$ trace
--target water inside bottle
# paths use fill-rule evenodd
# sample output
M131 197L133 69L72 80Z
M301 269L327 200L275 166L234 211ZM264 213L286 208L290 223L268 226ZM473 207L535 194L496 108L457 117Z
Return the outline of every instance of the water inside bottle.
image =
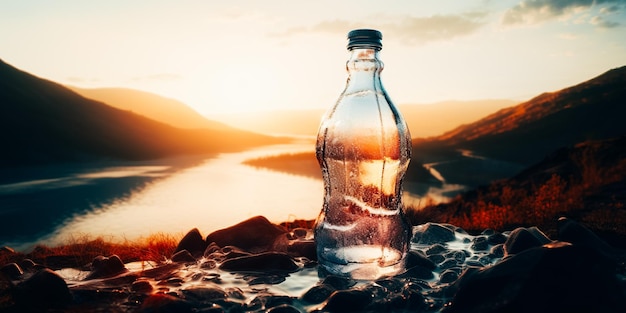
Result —
M325 175L333 176L333 180L330 184L324 209L318 220L315 231L319 262L329 273L340 275L348 275L356 279L371 279L394 274L403 268L404 253L407 249L410 235L410 229L402 215L400 204L396 193L398 173L404 165L400 161L387 158L382 160L348 161L327 158Z

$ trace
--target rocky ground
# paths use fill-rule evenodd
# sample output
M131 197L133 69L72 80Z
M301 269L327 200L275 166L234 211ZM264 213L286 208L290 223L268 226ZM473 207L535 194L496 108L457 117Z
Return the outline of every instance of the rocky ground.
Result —
M415 227L411 250L407 258L407 270L399 275L372 281L355 281L347 278L318 275L311 230L306 228L288 229L271 223L263 217L256 217L226 229L220 230L203 237L197 229L191 230L179 243L175 253L165 263L137 262L125 264L116 256L99 256L84 268L68 268L38 264L28 259L3 265L0 270L0 312L305 312L563 312L626 312L626 253L607 244L586 228L574 221L566 219L559 220L558 238L549 238L537 227L519 228L504 233L488 230L474 236L453 225L429 223ZM0 253L15 253L5 246Z

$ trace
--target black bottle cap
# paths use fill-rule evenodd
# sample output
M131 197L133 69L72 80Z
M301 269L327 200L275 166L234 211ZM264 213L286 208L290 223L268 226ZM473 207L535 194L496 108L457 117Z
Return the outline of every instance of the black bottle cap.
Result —
M378 50L382 50L382 34L380 31L372 29L355 29L348 33L348 41L347 49L350 50L356 48L370 48Z

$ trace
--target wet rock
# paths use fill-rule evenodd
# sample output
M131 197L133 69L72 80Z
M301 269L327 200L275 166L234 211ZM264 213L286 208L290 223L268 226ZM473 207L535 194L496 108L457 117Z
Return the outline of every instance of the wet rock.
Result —
M257 296L247 305L246 310L249 311L256 311L275 307L286 304L291 305L294 299L288 296L284 296L267 294L261 294Z
M50 269L42 269L34 274L30 277L16 286L15 300L18 307L24 308L24 311L33 311L38 312L50 309L59 309L65 307L73 300L69 289L65 281L60 276Z
M499 232L497 232L492 234L487 237L487 242L491 245L495 245L502 244L507 241L507 236Z
M390 278L386 279L382 279L375 282L380 286L383 287L386 292L391 293L395 293L393 294L399 293L403 290L405 286L404 282L398 279Z
M269 313L300 313L301 311L296 308L295 307L288 304L283 304L275 307L273 307L266 312Z
M447 248L445 247L441 244L437 243L438 244L434 244L427 248L425 252L427 254L425 255L441 254L447 251Z
M370 293L364 290L356 289L352 289L348 290L339 290L332 293L326 304L323 309L324 311L333 312L355 312L362 311L369 306L372 301Z
M193 301L209 302L213 302L226 299L227 293L218 286L211 286L207 287L195 287L184 290L182 292L185 298L195 300Z
M2 246L1 248L0 246L0 255L11 255L16 253L14 249L10 247L6 246Z
M262 252L271 250L274 243L280 236L284 237L287 232L284 228L271 223L264 216L256 216L233 226L213 232L206 237L206 242L209 243L213 242L222 247L230 245L236 246L246 251L255 252Z
M569 219L563 217L558 219L558 236L559 240L569 242L576 245L581 245L593 249L603 256L614 259L616 255L615 249L608 244L594 233L582 225L570 219Z
M626 304L623 300L624 292L616 278L616 263L590 248L562 242L555 242L538 247L529 248L507 258L495 265L478 270L467 270L452 286L452 305L445 309L446 313L462 312L466 313L477 312L485 313L492 312L626 312Z
M184 250L186 250L194 256L197 257L202 256L204 252L208 245L206 241L205 241L197 228L194 228L187 233L180 241L175 249L174 253Z
M14 263L11 263L7 264L3 265L5 266L0 267L0 273L4 274L6 277L12 280L16 280L20 278L23 274L23 271L18 264Z
M227 246L222 248L221 247L220 251L223 255L223 259L230 259L245 256L249 256L253 254L242 250L237 247L233 246Z
M161 313L182 313L193 312L194 310L193 306L188 302L179 298L170 295L157 293L151 295L145 299L141 307L141 312L146 313L158 312Z
M504 244L505 255L516 254L530 248L542 246L544 244L550 242L550 239L537 229L533 227L529 228L525 228L519 227L512 231Z
M495 258L502 258L504 255L504 245L502 244L497 244L490 249L490 254Z
M441 224L433 223L427 223L419 227L419 231L416 231L412 239L412 242L420 244L429 245L439 243L443 243L453 241L456 239L454 231L447 227Z
M443 270L458 266L458 263L456 259L445 259L440 265L439 263L439 268Z
M457 262L464 263L467 257L466 253L463 251L452 251L448 253L443 256L447 259L455 259Z
M434 255L430 255L426 258L432 262L436 264L439 264L445 261L446 257L440 254L432 254Z
M437 267L436 263L432 261L429 257L427 257L422 254L415 251L410 251L407 253L406 262L406 267L409 268L416 267L414 266L419 266L432 271L436 269Z
M286 247L286 253L294 257L306 257L307 259L316 261L317 259L316 249L314 241L311 240L307 241L303 241L298 240L294 241L290 241Z
M138 281L134 281L131 285L131 289L133 292L144 293L148 293L152 292L153 288L152 284L147 280L136 280Z
M19 266L24 270L22 271L30 271L35 269L37 265L33 260L29 259L23 259L23 260L19 262Z
M458 279L459 275L458 275L457 271L452 270L448 269L441 273L440 278L440 283L449 283L453 282Z
M356 281L352 279L345 277L335 275L332 275L325 277L321 284L323 284L331 286L337 290L342 290L347 289L355 285L356 285Z
M284 253L274 252L267 252L264 253L230 259L223 262L219 267L221 270L237 272L292 272L298 270L299 266L295 262L292 257Z
M204 252L204 256L207 257L213 253L215 252L219 252L221 249L215 242L211 242L206 248Z
M301 298L302 300L311 304L316 304L321 303L327 300L328 298L336 289L331 286L327 284L321 284L312 287L304 294L303 294Z
M183 250L176 252L171 258L172 261L178 263L195 263L196 261L195 257L188 251L186 250Z
M476 236L472 241L470 248L475 251L483 251L487 250L488 246L487 238L483 236Z
M100 278L111 277L122 273L127 272L127 270L124 265L120 258L116 255L113 255L109 257L100 256L96 257L92 262L92 271L86 276L85 280Z

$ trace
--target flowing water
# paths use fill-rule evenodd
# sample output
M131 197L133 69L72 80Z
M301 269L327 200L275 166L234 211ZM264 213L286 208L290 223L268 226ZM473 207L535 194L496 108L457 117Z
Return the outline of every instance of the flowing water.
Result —
M312 142L304 141L296 144L268 146L241 152L216 155L183 167L178 167L158 162L106 167L92 170L50 172L43 178L0 184L0 216L4 216L5 227L0 229L0 245L8 245L21 250L27 249L36 243L55 245L76 236L101 236L111 241L132 240L158 233L181 235L196 227L205 235L215 230L230 226L253 216L262 215L276 223L298 219L315 219L321 210L323 197L323 184L321 180L253 167L241 163L246 160L263 156L306 151L311 151L314 147ZM407 203L418 203L422 197L405 191L403 200ZM430 189L421 187L430 197L437 198L442 189Z

